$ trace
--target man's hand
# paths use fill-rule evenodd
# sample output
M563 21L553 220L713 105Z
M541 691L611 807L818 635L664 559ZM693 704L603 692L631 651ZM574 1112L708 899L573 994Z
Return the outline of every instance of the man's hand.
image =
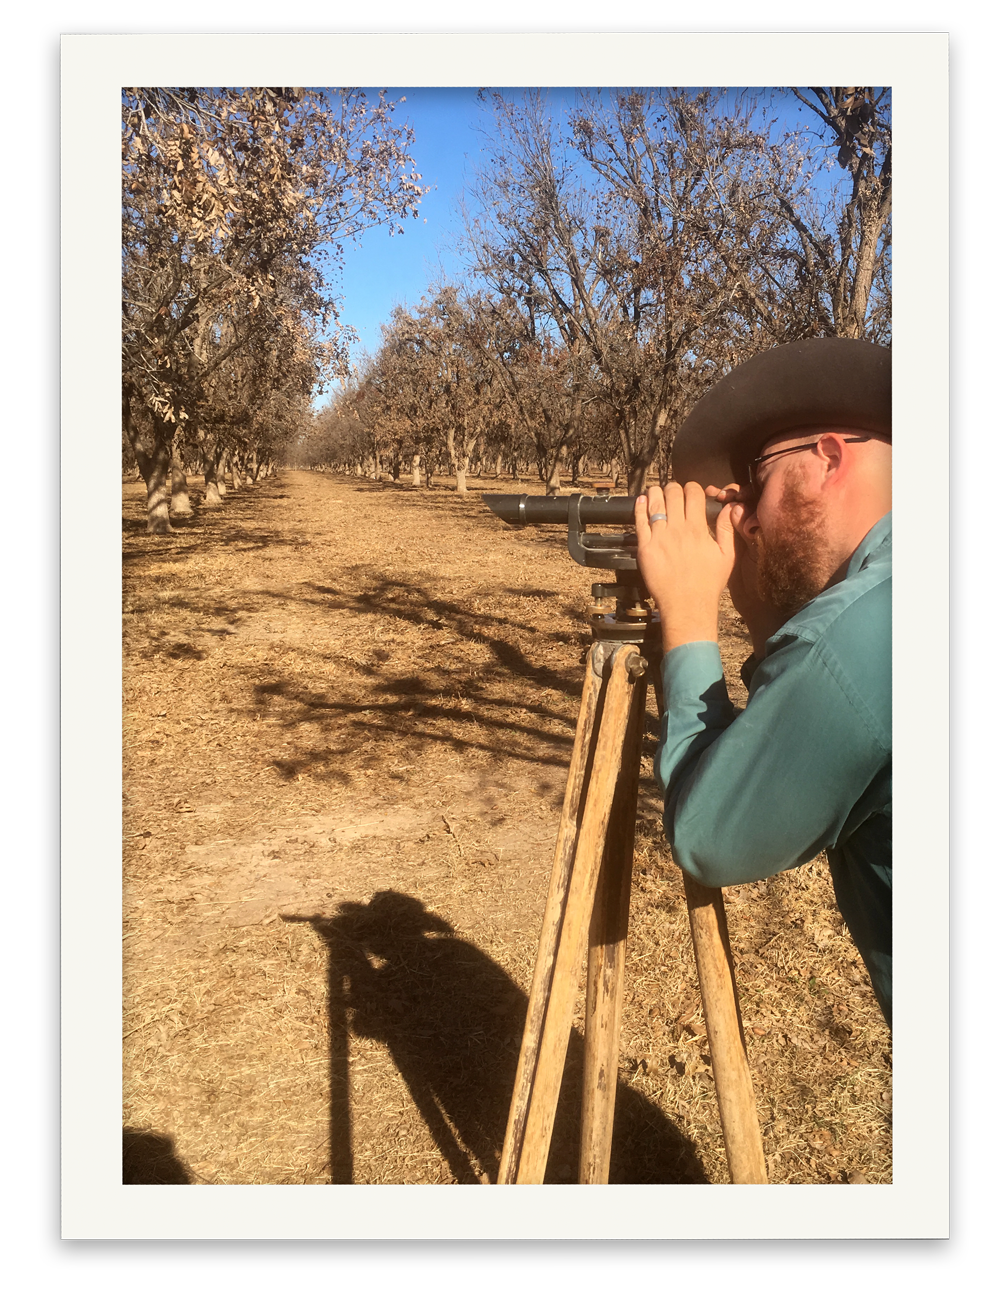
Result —
M745 491L733 482L721 490L709 485L705 495L732 505L731 520L734 531L735 561L729 580L729 591L734 607L746 624L752 640L754 653L758 658L763 656L766 642L788 617L765 600L760 593L756 553L740 532L740 524L752 511Z
M641 574L660 612L664 651L694 641L718 641L718 601L734 567L735 552L730 503L724 504L715 525L716 537L708 529L705 506L705 491L696 482L682 485L670 481L663 490L656 486L637 499L635 516L638 541L637 558Z

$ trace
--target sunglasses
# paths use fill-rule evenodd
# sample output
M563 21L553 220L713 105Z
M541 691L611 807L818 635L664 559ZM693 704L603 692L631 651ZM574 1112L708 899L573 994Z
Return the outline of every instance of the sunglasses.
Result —
M759 468L763 463L772 459L816 447L820 439L809 442L766 453L756 458L749 463L749 483L755 498L759 498L763 490L758 474ZM873 436L846 435L842 436L844 443L860 443L870 441Z

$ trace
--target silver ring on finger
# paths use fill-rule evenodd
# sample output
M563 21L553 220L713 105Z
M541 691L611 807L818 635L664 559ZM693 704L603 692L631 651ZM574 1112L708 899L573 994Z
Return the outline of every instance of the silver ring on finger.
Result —
M658 521L666 521L667 517L666 513L654 513L649 516L649 522L652 523Z

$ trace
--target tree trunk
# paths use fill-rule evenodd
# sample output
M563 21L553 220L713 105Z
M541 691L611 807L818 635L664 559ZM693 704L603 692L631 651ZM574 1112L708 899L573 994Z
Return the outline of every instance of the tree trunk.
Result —
M222 505L222 496L219 483L220 473L220 455L215 446L203 447L205 490L204 507L209 508L215 508Z
M147 490L147 533L158 535L172 532L169 518L171 450L173 428L153 413L148 413L149 421L148 431L141 429L134 420L128 392L123 388L122 399L123 426Z
M552 496L557 494L561 486L560 472L562 459L565 455L567 450L567 443L563 440L556 449L551 461L546 481L545 495Z
M462 439L463 455L459 455L454 427L449 427L447 434L447 446L451 472L456 476L456 492L460 495L467 495L467 477L469 464L477 446L478 436L468 445L465 438Z
M478 454L479 446L479 437L478 435L473 438L471 443L468 447L461 469L461 474L460 485L458 489L459 493L467 493L466 480L466 476L469 472L469 468L472 461Z
M421 458L419 454L413 454L411 466L412 472L412 486L416 488L420 488L420 466Z
M667 482L665 468L669 466L672 452L674 432L677 422L677 404L673 401L668 401L661 397L643 448L633 459L633 468L641 465L644 475L648 473L649 467L656 461L659 480L662 486Z
M864 338L867 308L878 260L877 256L879 240L892 208L886 198L874 217L869 214L867 222L862 223L862 233L844 334L848 337L859 339Z
M503 458L502 454L498 454L496 458L494 478L499 480L501 478L503 465Z
M170 452L166 441L157 440L155 454L150 458L138 458L147 489L147 532L156 535L172 532L169 518L170 510Z
M171 497L169 511L171 516L178 517L191 517L193 513L188 492L188 487L178 440L174 438L171 453Z
M238 459L234 453L231 459L231 473L233 492L240 491L244 485Z
M648 464L634 464L629 468L628 483L628 496L636 496L642 493L644 489L646 475L648 468Z
M226 477L228 462L228 453L224 450L220 450L217 455L218 457L216 482L218 491L221 498L225 498L229 490L226 481Z

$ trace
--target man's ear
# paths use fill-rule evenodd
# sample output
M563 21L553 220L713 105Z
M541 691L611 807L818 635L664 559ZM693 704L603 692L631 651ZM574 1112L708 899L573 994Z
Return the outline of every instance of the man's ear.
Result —
M844 447L840 439L834 433L825 433L818 440L816 449L817 453L825 463L824 472L824 478L829 478L839 472L843 465L844 457Z

